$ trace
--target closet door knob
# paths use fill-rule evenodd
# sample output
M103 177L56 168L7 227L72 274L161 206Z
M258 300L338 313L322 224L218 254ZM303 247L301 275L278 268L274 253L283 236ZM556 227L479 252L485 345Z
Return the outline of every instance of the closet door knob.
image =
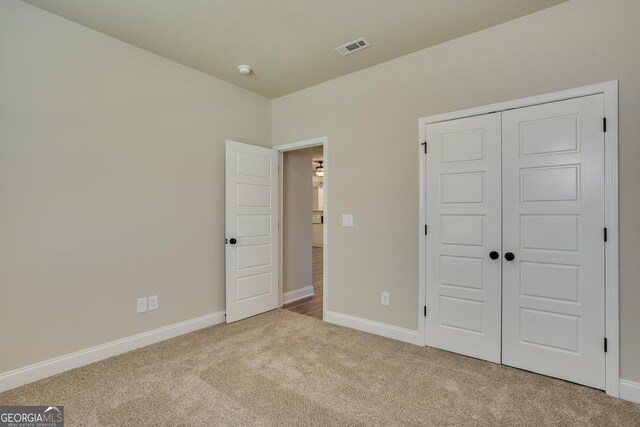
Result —
M499 253L496 251L491 251L489 255L492 260L495 260L499 258Z
M507 261L513 261L515 259L515 255L511 252L506 252L504 256Z
M235 245L237 242L238 241L234 238L230 238L229 243L233 245Z

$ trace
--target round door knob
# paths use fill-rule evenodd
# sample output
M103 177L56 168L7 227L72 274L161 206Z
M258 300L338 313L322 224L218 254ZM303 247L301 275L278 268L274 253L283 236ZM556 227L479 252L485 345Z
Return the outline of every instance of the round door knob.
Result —
M237 243L237 240L235 238L231 238L229 241L229 243L233 245Z
M495 260L499 258L499 253L496 251L491 251L489 255L492 260Z
M507 261L513 261L515 259L515 255L511 252L506 252L504 256Z

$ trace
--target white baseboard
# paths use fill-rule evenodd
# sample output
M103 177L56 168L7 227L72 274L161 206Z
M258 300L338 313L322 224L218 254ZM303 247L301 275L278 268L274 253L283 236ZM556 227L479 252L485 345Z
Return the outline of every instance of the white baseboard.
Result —
M283 293L283 305L303 298L309 297L314 295L314 290L313 286L308 286L303 288L289 292Z
M421 345L418 331L407 329L386 324L326 310L323 320L334 324L390 338L417 345Z
M136 349L185 334L200 329L225 322L225 311L214 313L160 328L69 354L21 368L0 374L0 392L4 391L54 375L127 352Z
M636 403L640 403L640 383L635 382L627 380L621 379L620 382L620 398L626 400Z

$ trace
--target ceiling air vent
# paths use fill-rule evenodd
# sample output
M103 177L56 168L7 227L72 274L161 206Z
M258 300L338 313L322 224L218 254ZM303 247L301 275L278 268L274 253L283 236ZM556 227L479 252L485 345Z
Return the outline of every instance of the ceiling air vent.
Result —
M336 48L336 51L342 55L345 56L360 50L371 46L369 42L364 38L360 38L358 39Z

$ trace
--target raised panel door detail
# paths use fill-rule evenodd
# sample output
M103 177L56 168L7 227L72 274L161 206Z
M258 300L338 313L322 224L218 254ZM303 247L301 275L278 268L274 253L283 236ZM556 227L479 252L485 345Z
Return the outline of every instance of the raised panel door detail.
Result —
M455 132L449 133L442 135L441 152L441 159L442 163L466 162L473 161L479 161L484 159L484 129L476 129L471 131Z
M505 364L598 388L605 387L605 355L602 344L605 333L605 284L603 227L604 223L604 142L602 119L604 115L604 97L599 94L502 112L503 251L514 253L514 259L508 262L503 259L502 359Z
M579 317L568 315L525 308L521 309L520 328L521 341L525 343L539 345L567 351L578 352L579 348Z
M442 255L440 258L440 273L441 279L440 283L444 285L462 287L476 289L483 289L483 258L475 258L455 256L446 256Z
M442 203L480 203L484 202L484 172L475 172L473 173L467 173L445 174L441 175L441 189L440 191Z
M526 202L570 201L577 201L579 192L579 165L569 165L567 166L532 168L521 169L521 201Z
M469 300L452 297L442 296L440 300L440 323L445 326L461 329L476 333L482 333L482 309L483 303L479 301Z
M605 386L605 356L601 343L605 335L604 312L604 198L604 95L598 94L473 117L426 125L425 132L429 145L425 168L426 221L430 231L426 238L426 299L430 312L426 319L425 338L428 345L521 368L598 388ZM492 249L501 254L500 259L488 260ZM503 255L512 253L508 261Z
M500 114L479 116L426 125L425 133L429 144L426 158L426 222L429 226L429 234L426 238L426 295L429 314L426 319L425 337L427 345L494 362L500 363L500 311L501 295L500 262L488 258L491 250L501 250Z
M442 232L441 241L443 244L454 245L479 246L483 246L483 240L484 216L480 215L442 215L441 220L441 228Z
M244 269L268 266L271 264L271 244L262 244L264 245L242 246L237 248L237 269Z
M579 297L579 267L575 265L564 265L545 263L527 262L520 262L520 278L521 292L523 296L529 296L577 302Z
M271 207L271 186L248 184L237 184L237 207Z
M578 117L573 115L564 117L557 117L546 119L527 121L520 124L520 138L521 156L548 154L577 151L579 146L578 133Z
M579 215L521 215L521 248L526 249L550 250L565 251L578 251L579 247Z
M243 301L251 298L255 298L261 296L271 293L271 273L264 273L240 278L237 282L237 297L238 301Z
M237 155L237 174L248 177L254 177L272 179L271 170L271 159L270 157L247 153L239 152Z
M270 237L272 233L271 226L271 222L272 220L271 215L237 215L237 228L236 233L238 238L257 237Z
M225 248L225 298L226 322L229 323L277 308L279 301L278 284L278 259L279 255L277 233L278 205L278 179L277 166L278 156L275 150L227 140L225 159L225 237L227 241Z

